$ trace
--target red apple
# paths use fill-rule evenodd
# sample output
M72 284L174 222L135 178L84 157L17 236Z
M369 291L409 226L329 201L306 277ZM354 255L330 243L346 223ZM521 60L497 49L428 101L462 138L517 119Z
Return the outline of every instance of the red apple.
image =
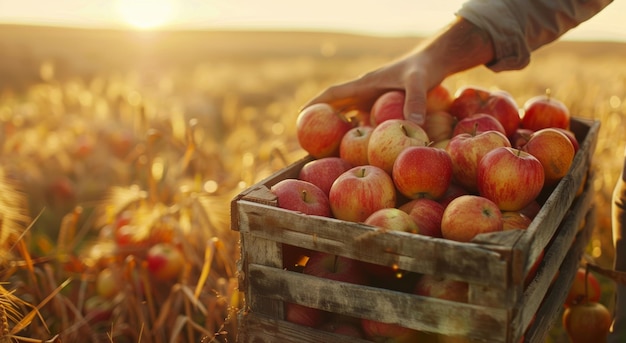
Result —
M364 270L362 270L360 261L349 258L339 255L331 254L319 251L313 251L302 272L305 274L327 279L349 283L363 285L367 283L367 278Z
M524 283L525 287L529 285L533 280L534 279L541 264L545 255L545 249L540 252L540 253L531 267L527 275L526 275Z
M371 165L363 165L351 169L339 176L333 184L329 193L329 200L331 209L335 218L348 221L358 222L362 222L373 213L382 208L395 207L396 201L396 190L391 176L382 169Z
M508 138L511 137L520 126L521 119L520 117L518 105L514 99L508 92L501 90L496 90L491 92L485 103L480 109L480 113L486 113L496 118L502 125Z
M562 102L552 97L548 91L546 94L535 96L529 99L524 103L523 110L523 114L520 126L535 131L546 128L558 128L569 129L570 125L570 115L568 107Z
M439 199L444 195L450 184L452 177L452 161L448 153L442 149L425 146L413 146L405 148L397 157L392 168L392 178L397 190L409 199L424 198Z
M176 279L183 269L187 262L186 262L183 254L177 247L169 243L158 243L153 246L147 251L146 260L148 269L152 276L161 281L170 281Z
M345 133L353 127L353 123L346 119L344 116L329 105L324 103L317 103L309 106L303 109L298 115L296 123L297 138L301 148L308 152L312 157L319 158L331 156L338 156L340 143Z
M371 214L364 222L366 224L390 231L397 231L413 233L419 233L419 229L418 226L409 214L397 208L390 207L392 208L383 208Z
M517 211L502 211L503 227L503 231L518 229L524 230L528 228L532 221L533 220L521 212Z
M417 225L419 234L428 236L442 238L441 229L441 221L445 207L437 201L425 198L415 199L408 202L399 207L399 209L409 214Z
M476 236L481 233L495 232L502 231L503 227L502 216L501 212L496 204L490 200L484 197L473 195L463 195L451 201L445 209L442 218L441 229L443 238L463 242L468 242Z
M340 144L339 157L347 161L354 166L358 166L368 164L368 157L367 152L369 140L373 131L373 126L359 126L354 128L353 128L346 133L342 139Z
M579 268L576 273L572 284L565 301L564 306L568 307L583 303L587 301L592 302L599 302L601 295L601 286L598 280L592 272L587 273L585 268ZM585 285L585 279L587 280Z
M566 308L563 314L562 319L563 326L572 343L607 342L607 338L612 324L612 316L608 309L603 304L596 302L583 302L583 303Z
M506 136L506 132L504 128L500 122L494 117L488 114L482 113L476 113L458 121L454 128L452 135L453 137L459 134L463 133L476 134L487 131L491 131L491 130L500 132Z
M307 181L296 179L283 179L271 187L270 191L277 197L278 207L303 213L309 215L314 215L327 217L331 216L329 201L327 194L317 186Z
M287 302L285 305L285 319L289 322L309 327L316 328L323 324L326 318L327 312L323 311L319 309L309 307L294 303Z
M528 205L524 208L519 211L521 213L530 218L531 220L534 219L537 214L538 214L542 207L540 203L537 200L533 201Z
M468 300L469 285L465 282L455 280L441 276L429 274L424 274L417 282L414 291L414 293L418 295L432 297L440 299L466 303Z
M513 135L509 137L511 144L512 147L517 149L521 149L522 146L526 144L534 132L534 131L527 129L520 128L516 130L516 131Z
M571 130L567 129L559 128L554 128L557 130L561 132L567 136L572 144L574 148L575 152L579 151L580 145L577 138L573 132Z
M460 120L465 118L480 111L480 109L490 96L490 91L482 87L470 86L466 86L457 90L447 111Z
M449 107L452 102L452 96L447 88L440 84L430 89L427 93L426 114L428 114L440 111L447 111Z
M477 170L480 159L488 152L499 147L510 147L509 141L503 133L491 130L473 135L468 133L463 133L453 137L448 144L446 150L450 156L452 163L452 169L454 182L470 192L477 192Z
M298 179L312 183L318 187L327 195L328 195L332 184L339 175L352 168L354 166L349 162L341 157L326 157L307 162L301 169L298 176Z
M532 155L523 151L509 147L500 147L492 150L484 155L479 162L477 170L477 185L479 195L491 200L503 211L516 211L521 210L535 200L542 190L544 183L544 169L540 161Z
M447 112L439 110L441 111L437 111L431 112L426 115L424 124L422 125L427 135L432 142L440 142L451 138L453 135L454 128L457 122L456 118Z
M331 332L342 335L350 337L360 338L364 338L364 335L362 331L361 326L356 323L345 321L337 321L339 322L331 321L327 322L322 325L321 329L325 331Z
M564 177L569 170L575 155L575 151L574 147L569 139L565 134L554 128L545 128L534 132L526 144L521 149L537 158L543 166L545 177L545 185L549 187L554 185Z
M368 146L368 158L369 164L378 167L382 169L391 175L394 161L401 151L410 146L426 146L430 141L426 133L422 127L408 120L390 119L379 124L373 131L370 138Z
M470 194L468 190L462 186L457 183L453 181L450 185L448 189L442 198L437 201L445 208L453 199L454 199L462 195L465 195Z
M404 119L404 112L405 95L404 91L393 90L385 93L378 97L374 103L370 112L370 125L374 127L383 122L390 119Z

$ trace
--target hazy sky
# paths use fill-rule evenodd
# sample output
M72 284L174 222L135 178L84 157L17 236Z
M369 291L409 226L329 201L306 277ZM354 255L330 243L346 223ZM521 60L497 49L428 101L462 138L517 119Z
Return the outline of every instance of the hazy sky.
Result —
M325 0L308 1L280 0L18 0L0 0L0 23L19 23L68 26L149 28L153 27L196 28L318 30L351 32L384 35L411 34L431 34L452 20L454 13L465 0L440 0L436 2L412 0ZM626 41L626 1L616 1L604 11L567 34L563 39L596 39Z

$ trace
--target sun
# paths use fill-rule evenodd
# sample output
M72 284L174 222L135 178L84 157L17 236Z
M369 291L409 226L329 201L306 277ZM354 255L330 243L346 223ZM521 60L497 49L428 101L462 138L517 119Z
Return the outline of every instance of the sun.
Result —
M150 29L160 27L172 20L175 9L174 0L116 0L116 7L120 14L126 22L134 27L141 29Z

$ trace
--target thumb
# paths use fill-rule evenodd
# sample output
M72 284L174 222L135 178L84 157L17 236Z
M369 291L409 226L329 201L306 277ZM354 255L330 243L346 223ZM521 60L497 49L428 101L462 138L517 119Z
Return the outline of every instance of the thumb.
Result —
M414 122L419 125L423 125L426 118L426 111L427 91L423 82L418 78L411 78L407 84L406 87L404 110L404 115L407 120Z

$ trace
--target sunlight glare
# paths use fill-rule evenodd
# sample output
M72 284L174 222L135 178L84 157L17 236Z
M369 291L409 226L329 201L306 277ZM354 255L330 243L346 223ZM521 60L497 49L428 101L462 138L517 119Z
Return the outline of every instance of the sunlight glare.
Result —
M117 0L116 6L123 19L129 24L140 29L149 29L162 26L172 20L174 9L174 0Z

